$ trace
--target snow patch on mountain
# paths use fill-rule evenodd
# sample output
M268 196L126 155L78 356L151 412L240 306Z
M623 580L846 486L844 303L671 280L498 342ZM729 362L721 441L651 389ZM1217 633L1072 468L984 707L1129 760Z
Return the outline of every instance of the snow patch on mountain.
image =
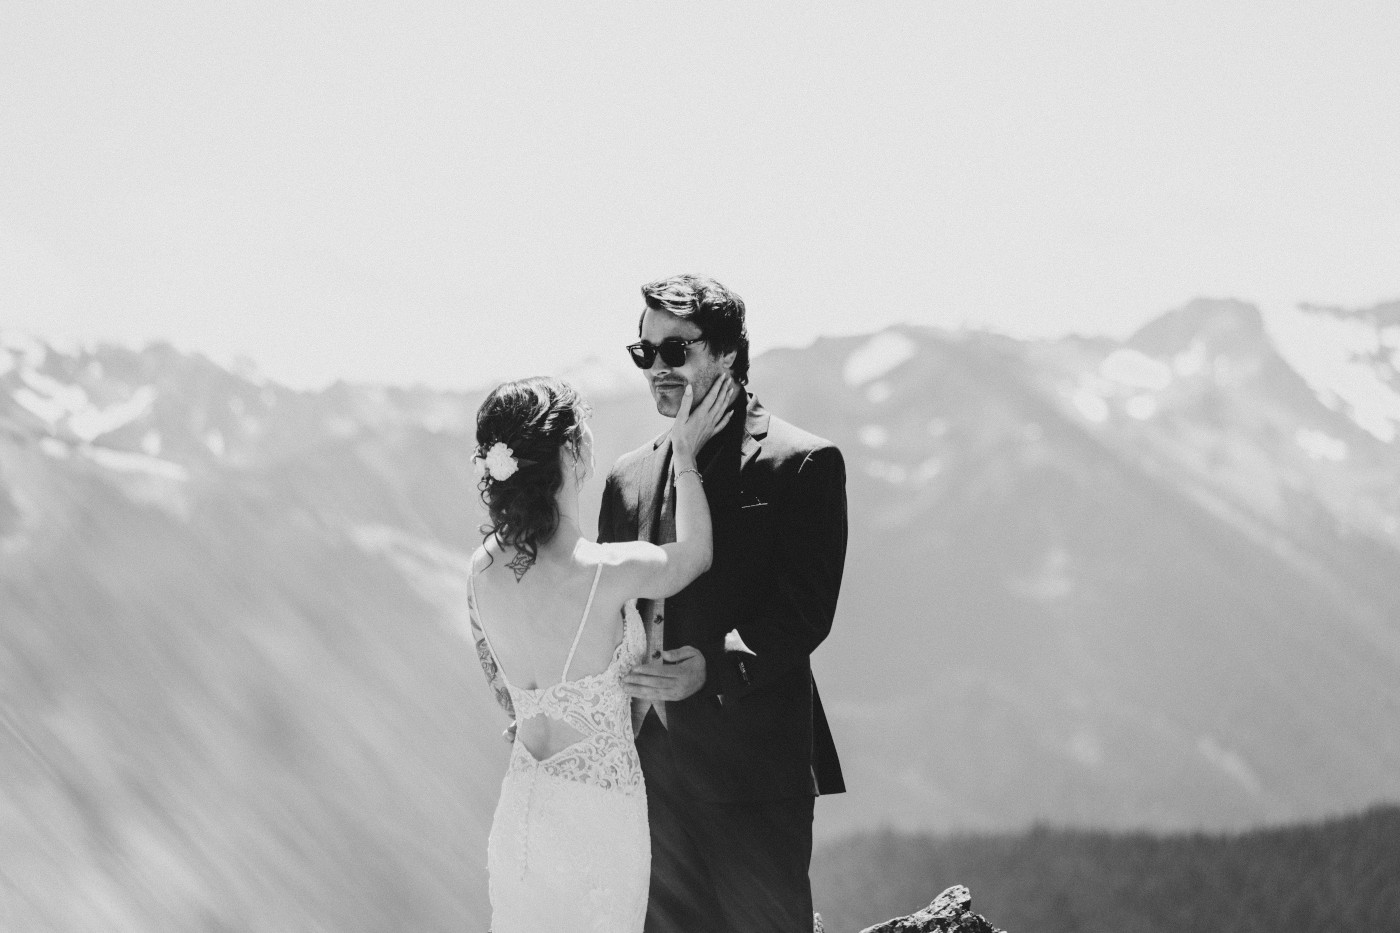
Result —
M1239 754L1222 746L1213 736L1206 735L1199 737L1197 743L1197 750L1205 759L1251 794L1258 795L1262 790L1262 783L1257 775Z
M943 469L943 459L938 457L929 457L920 462L913 472L913 480L916 485L925 485L939 475Z
M185 467L179 464L147 455L93 446L83 446L80 450L84 456L101 466L118 472L144 475L181 482L188 480L189 472Z
M872 478L894 485L901 485L909 479L909 470L904 465L880 460L869 460L863 466L864 473Z
M46 398L26 388L19 388L12 393L12 397L17 404L46 423L52 429L63 416L66 411L65 407L58 401Z
M885 427L878 425L866 425L861 428L858 435L862 444L868 447L877 449L887 445L889 438L889 432Z
M1295 441L1299 447L1314 459L1342 462L1347 458L1349 448L1346 442L1318 430L1300 428L1295 434Z
M1110 412L1109 406L1103 397L1087 385L1081 385L1071 394L1070 399L1074 407L1085 420L1095 423L1103 423L1108 419Z
M66 385L28 367L20 369L20 376L25 385L15 390L12 396L17 403L43 421L53 430L67 416L88 407L88 398L82 387Z
M1201 338L1197 337L1191 343L1186 350L1175 355L1172 360L1172 369L1177 376L1184 377L1195 375L1204 369L1209 357L1209 349Z
M843 379L846 385L853 388L863 385L884 375L916 355L918 346L907 336L890 330L871 337L848 357L843 367Z
M1128 387L1153 391L1159 391L1167 387L1173 379L1172 367L1133 348L1121 348L1109 354L1100 364L1099 371L1104 378Z
M890 485L921 487L926 486L943 472L944 462L942 458L935 456L926 458L912 467L903 464L885 460L873 459L863 463L862 470L867 476Z
M82 385L64 383L25 365L18 370L23 385L13 391L11 396L17 404L47 424L52 432L63 426L82 442L89 443L101 436L132 422L148 413L156 397L156 390L150 386L139 387L127 400L108 406L100 406L93 403Z
M1400 371L1400 325L1391 325L1378 330L1378 337L1381 344L1393 350L1390 357L1392 366Z
M1380 354L1382 345L1392 349L1390 328L1380 329L1362 319L1312 311L1303 308L1278 306L1269 309L1264 318L1266 329L1280 354L1307 383L1324 405L1347 414L1361 428L1386 443L1394 442L1400 422L1400 393L1387 383L1384 375L1372 360ZM1400 353L1391 352L1391 366L1395 364Z
M69 414L68 427L80 440L90 442L103 435L109 433L146 415L150 410L156 398L156 389L151 386L142 386L135 391L130 398L125 401L103 408L87 405Z
M25 368L32 369L42 366L47 357L47 348L44 343L28 335L10 331L0 331L0 347L10 350L13 355L20 358L19 365Z
M86 397L84 390L79 386L69 386L32 368L27 367L20 370L21 380L33 391L56 399L66 406L76 406L85 403Z

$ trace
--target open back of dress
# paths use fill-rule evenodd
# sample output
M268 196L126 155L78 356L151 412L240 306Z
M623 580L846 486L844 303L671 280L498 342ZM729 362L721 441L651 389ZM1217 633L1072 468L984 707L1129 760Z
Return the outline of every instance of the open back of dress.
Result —
M593 930L603 933L641 933L649 883L650 847L643 778L634 743L629 698L622 690L620 677L645 655L645 633L633 603L624 610L623 636L605 670L569 681L568 675L595 596L603 567L600 563L559 682L533 689L514 686L491 644L488 624L475 593L475 573L469 583L476 619L511 698L519 723L543 715L566 725L579 736L541 759L516 736L492 826L488 848L493 933L524 933L544 928Z

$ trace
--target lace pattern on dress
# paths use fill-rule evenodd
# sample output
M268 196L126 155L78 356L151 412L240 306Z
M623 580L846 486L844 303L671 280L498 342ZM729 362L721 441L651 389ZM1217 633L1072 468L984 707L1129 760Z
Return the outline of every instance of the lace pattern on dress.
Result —
M632 794L644 793L643 779L634 746L629 697L622 691L621 677L638 661L645 649L645 635L634 605L630 604L624 615L624 635L608 667L598 674L537 689L520 688L506 681L518 719L523 720L539 714L558 719L578 731L583 737L544 760L536 760L517 738L509 765L512 772L539 769L554 776Z
M624 633L607 668L599 673L538 688L523 688L511 683L492 647L484 624L480 625L489 651L510 695L518 722L541 714L560 720L581 734L581 738L543 760L537 760L516 736L508 769L513 772L539 771L562 778L628 794L644 794L643 779L634 744L630 697L622 690L621 677L643 657L646 645L644 627L633 600L624 607ZM586 608L579 635L589 614Z

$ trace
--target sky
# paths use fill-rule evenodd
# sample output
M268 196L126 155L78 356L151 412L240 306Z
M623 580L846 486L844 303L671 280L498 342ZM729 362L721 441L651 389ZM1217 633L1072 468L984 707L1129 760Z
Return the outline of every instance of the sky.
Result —
M713 275L745 297L756 351L904 322L1048 337L1070 332L1119 336L1196 296L1363 306L1400 297L1400 11L1394 0L1007 2L764 2L304 3L9 3L0 8L0 327L63 340L169 341L226 362L241 356L278 381L313 389L336 379L463 388L570 367L591 356L624 367L645 281L688 270Z

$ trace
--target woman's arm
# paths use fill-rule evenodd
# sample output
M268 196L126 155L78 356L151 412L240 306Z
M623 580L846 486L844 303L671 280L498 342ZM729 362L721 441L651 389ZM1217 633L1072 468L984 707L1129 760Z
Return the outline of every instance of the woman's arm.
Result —
M709 568L712 558L712 533L710 512L696 459L699 449L725 426L732 415L732 405L738 391L737 383L726 373L717 378L704 399L692 409L692 387L686 387L675 423L670 433L672 478L675 490L676 541L659 546L648 545L630 550L629 556L636 560L639 574L636 595L653 599L667 597L683 589Z
M468 592L468 612L472 637L475 643L478 658L489 685L497 702L507 714L511 721L502 737L508 742L512 742L515 736L516 718L509 692L478 620L473 587Z

